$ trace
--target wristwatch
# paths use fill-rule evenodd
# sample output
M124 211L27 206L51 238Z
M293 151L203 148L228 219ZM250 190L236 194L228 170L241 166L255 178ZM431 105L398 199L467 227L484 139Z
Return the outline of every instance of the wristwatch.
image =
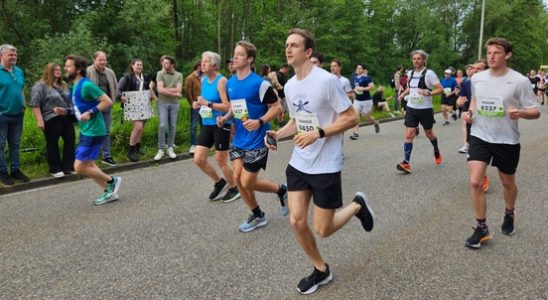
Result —
M319 136L319 138L324 138L325 136L325 132L322 128L318 128Z

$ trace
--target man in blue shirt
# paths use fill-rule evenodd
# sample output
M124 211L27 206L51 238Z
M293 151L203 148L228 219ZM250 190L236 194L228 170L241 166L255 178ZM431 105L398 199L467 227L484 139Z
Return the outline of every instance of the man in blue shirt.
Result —
M445 121L442 126L446 126L450 124L448 119L449 115L453 115L453 119L456 121L457 118L455 114L453 114L453 107L457 97L458 93L458 84L456 80L452 75L452 71L449 69L444 70L444 78L441 79L440 82L443 88L443 92L441 96L442 112L443 117Z
M237 73L226 82L227 93L231 103L231 110L227 115L217 117L217 122L220 127L228 120L234 116L235 133L233 140L233 148L229 155L233 164L234 178L241 196L252 213L239 227L241 232L249 232L267 224L266 214L260 209L255 196L255 191L278 194L281 204L280 213L287 216L288 210L285 204L287 197L287 189L285 185L279 185L267 179L258 178L259 171L266 168L268 149L265 145L264 140L266 133L270 128L269 122L277 117L282 108L273 89L267 81L255 73L251 72L251 67L255 60L257 51L254 45L248 42L241 41L236 44L234 52L233 65Z
M20 169L19 151L23 127L24 109L25 110L23 89L25 81L24 75L22 70L16 66L17 60L17 50L13 45L4 44L0 46L0 146L0 181L5 185L14 185L14 179L27 183L29 179ZM9 150L10 168L10 174L8 174L8 168L5 159L4 150L7 141Z
M372 96L371 98L370 91L374 88L374 84L372 80L368 75L365 66L361 64L357 64L356 69L356 74L352 78L352 86L356 95L353 105L354 109L358 116L358 121L362 113L373 125L374 123L375 131L378 134L380 130L379 123L371 114L373 105ZM359 139L359 122L353 129L353 133L350 137L350 139L355 140Z

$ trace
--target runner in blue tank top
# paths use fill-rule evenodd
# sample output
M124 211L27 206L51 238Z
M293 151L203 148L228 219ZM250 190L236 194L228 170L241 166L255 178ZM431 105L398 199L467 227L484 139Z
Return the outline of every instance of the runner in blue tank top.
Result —
M272 87L258 75L251 72L250 68L256 57L256 47L249 42L241 41L236 44L234 52L233 66L237 71L236 76L232 76L227 83L227 93L230 100L232 109L226 116L217 118L219 127L234 116L235 132L233 140L233 149L230 153L230 158L233 163L234 177L242 198L252 213L247 220L242 223L239 228L241 232L248 232L267 224L266 214L259 208L254 192L257 191L277 194L281 203L280 213L286 216L288 212L285 202L287 198L287 189L285 185L279 185L269 180L257 178L259 171L266 168L268 150L264 143L265 134L270 128L269 122L274 119L281 112L282 108Z
M240 197L238 190L233 179L233 171L228 162L228 153L230 142L231 124L225 124L224 126L218 127L215 119L225 114L230 108L230 104L227 97L226 90L226 78L217 72L221 60L219 54L209 51L202 53L201 66L201 70L204 75L201 84L201 94L193 104L193 109L198 109L202 120L202 129L196 145L193 162L207 175L214 181L214 188L208 197L212 201L221 200L221 202L232 202ZM215 144L215 157L218 167L220 168L224 178L220 177L217 172L208 161L209 150ZM221 192L228 186L228 191L224 196L220 197Z

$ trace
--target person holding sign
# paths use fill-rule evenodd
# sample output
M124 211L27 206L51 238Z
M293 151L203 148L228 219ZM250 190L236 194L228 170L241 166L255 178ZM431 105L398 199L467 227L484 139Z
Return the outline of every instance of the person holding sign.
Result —
M223 126L226 121L234 117L235 133L233 139L233 148L230 154L230 158L233 163L234 177L242 198L252 213L239 227L240 232L248 232L267 225L266 214L260 209L254 191L277 194L281 203L280 213L286 216L288 212L285 202L287 198L287 189L285 185L279 185L267 179L258 178L259 171L266 168L268 153L268 149L265 145L263 140L267 131L270 130L270 121L276 118L282 109L277 96L270 84L250 69L255 60L257 51L254 45L245 41L238 41L234 51L233 66L236 70L236 75L229 79L226 86L232 109L227 115L217 117L218 126Z
M214 181L214 188L208 197L212 201L220 200L223 202L232 202L240 197L239 193L233 178L233 171L228 162L228 154L230 143L231 124L227 123L220 127L217 126L216 118L230 110L230 104L227 97L226 90L226 78L217 71L220 65L221 60L219 54L209 51L202 53L201 66L201 71L203 75L201 83L201 94L192 105L192 109L199 109L199 113L202 121L202 129L198 138L193 159L194 163L207 175ZM225 178L220 177L217 172L208 161L209 150L215 144L215 159ZM219 197L221 193L228 185L228 189L223 198Z
M141 140L145 123L149 119L153 117L153 109L150 103L150 99L154 96L153 92L149 89L150 81L143 73L143 62L139 59L133 59L127 67L127 71L118 83L118 96L124 105L124 119L132 121L133 128L130 137L130 143L127 156L130 161L137 162L141 146Z
M436 136L433 131L433 125L435 122L433 110L432 97L439 94L443 93L443 88L439 80L434 72L426 67L428 54L422 50L414 50L411 54L414 70L410 71L408 86L405 91L400 94L398 98L401 101L408 95L406 107L406 111L404 124L406 127L404 149L404 160L396 166L397 170L401 171L406 174L410 174L412 170L410 165L410 161L413 144L413 140L418 131L419 122L424 127L426 137L432 142L434 150L434 160L437 165L441 164L442 158L438 146L438 141Z
M312 64L310 57L314 51L314 41L310 33L301 29L292 29L289 33L285 44L287 61L295 69L295 76L290 79L284 88L290 114L290 119L287 125L275 132L269 130L266 142L269 148L275 150L275 140L294 135L295 148L286 170L290 216L290 223L297 240L313 265L314 272L300 281L296 289L303 294L311 294L321 285L329 283L333 278L329 268L320 253L313 233L308 224L308 212L312 198L314 203L313 214L314 230L322 237L328 237L340 229L354 216L358 218L367 232L373 229L373 215L367 204L367 195L358 192L351 203L342 208L342 195L341 172L343 164L342 149L343 132L358 124L357 113L353 108L352 104L336 76Z
M475 249L481 248L481 244L491 239L486 220L487 202L482 186L488 164L498 167L498 172L504 191L505 212L500 231L507 236L515 233L514 220L514 212L518 189L515 180L515 175L520 155L518 119L536 119L540 117L540 107L531 88L529 80L524 76L507 66L507 62L512 56L512 44L504 38L491 38L486 43L488 70L475 74L472 78L472 95L469 111L463 114L463 119L467 122L472 124L470 142L468 153L468 166L470 178L470 190L474 212L477 225L472 236L465 241L465 246Z

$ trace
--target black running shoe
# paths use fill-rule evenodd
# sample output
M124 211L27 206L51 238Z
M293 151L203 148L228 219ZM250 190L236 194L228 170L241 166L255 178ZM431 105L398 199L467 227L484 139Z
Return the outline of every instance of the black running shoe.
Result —
M473 249L479 249L481 248L481 244L482 242L486 242L492 238L490 234L488 229L481 229L480 227L476 227L472 236L465 241L465 246L466 246Z
M365 231L369 232L373 229L374 223L374 216L373 211L369 208L367 196L363 193L359 192L354 196L353 202L354 202L358 203L361 207L360 211L356 214L356 217L360 220Z
M514 234L515 230L514 225L514 217L513 215L505 214L503 221L503 223L501 226L501 232L506 235L510 235Z
M375 133L377 133L377 135L380 131L380 127L378 122L374 125L375 129Z
M298 292L305 295L313 293L317 290L320 285L324 285L329 283L333 278L328 266L326 263L326 272L321 272L315 268L312 274L307 277L303 278L299 283L297 287Z
M117 166L117 162L112 159L114 158L110 157L107 157L102 159L102 163L103 163L110 166Z
M4 185L9 186L13 185L15 182L9 175L7 172L0 172L0 180Z
M17 169L17 170L12 170L10 176L14 179L18 180L22 182L28 182L30 181L29 177L28 177L21 171Z
M219 196L224 189L227 185L227 183L225 179L223 178L221 178L218 182L214 184L214 188L212 192L210 193L209 198L212 201L218 200Z

